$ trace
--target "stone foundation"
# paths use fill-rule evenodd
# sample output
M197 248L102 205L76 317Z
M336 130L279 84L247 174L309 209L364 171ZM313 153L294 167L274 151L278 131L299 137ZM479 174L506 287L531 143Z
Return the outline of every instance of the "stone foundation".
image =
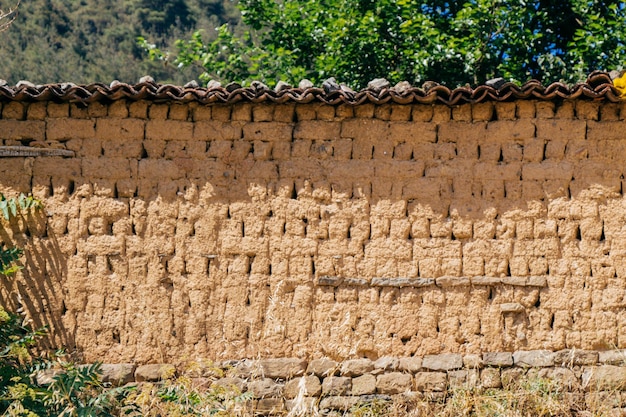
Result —
M326 358L307 361L296 358L224 361L219 363L195 363L189 368L179 368L178 373L191 377L197 387L213 388L222 387L252 394L252 406L259 412L266 414L281 414L304 404L325 413L336 411L344 412L354 406L374 401L409 403L418 400L443 402L456 389L506 389L523 380L534 381L538 379L551 380L557 384L561 392L569 392L572 405L598 408L597 400L601 398L615 409L626 408L626 350L596 351L568 350L553 352L539 350L535 351L495 352L479 355L443 354L420 357L382 357L377 360L357 359L338 362ZM129 364L108 365L103 365L104 381L116 385L160 381L177 376L176 368L170 364L139 365Z

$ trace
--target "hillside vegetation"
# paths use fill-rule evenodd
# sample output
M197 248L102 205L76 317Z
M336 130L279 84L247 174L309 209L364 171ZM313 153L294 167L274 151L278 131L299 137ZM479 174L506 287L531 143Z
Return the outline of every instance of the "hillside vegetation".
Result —
M193 68L182 71L159 62L152 62L146 59L146 52L137 45L137 36L143 36L167 50L176 39L189 37L196 30L203 29L206 37L215 37L214 28L224 23L236 26L240 19L239 12L232 1L224 0L23 0L19 6L17 18L7 31L0 33L0 78L14 84L23 79L38 84L63 82L84 83L101 82L108 83L116 79L123 82L134 83L143 75L149 74L162 83L169 82L183 84L198 76ZM6 10L15 5L16 0L0 0L0 9Z

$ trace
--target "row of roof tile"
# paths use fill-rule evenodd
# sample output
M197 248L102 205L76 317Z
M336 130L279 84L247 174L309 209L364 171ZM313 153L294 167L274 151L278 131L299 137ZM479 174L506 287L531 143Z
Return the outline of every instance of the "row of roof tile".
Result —
M86 85L77 85L70 83L38 85L23 81L12 87L0 82L0 101L10 101L31 102L35 101L80 102L84 103L123 100L144 100L164 102L198 102L203 104L248 102L299 103L321 102L332 105L344 104L357 105L366 103L435 104L455 105L491 101L507 101L529 99L549 101L567 99L586 99L616 102L620 101L620 92L614 87L609 73L596 71L590 74L585 82L571 86L558 82L545 86L535 80L529 81L521 86L501 79L493 80L474 88L468 87L450 88L430 81L421 87L412 87L406 81L392 87L384 80L373 80L366 89L357 92L338 84L332 79L327 80L320 89L309 82L302 82L297 89L280 82L274 90L260 83L254 83L249 87L242 87L234 82L224 87L217 83L210 83L205 89L192 82L184 86L165 85L157 84L151 77L143 77L135 86L115 81L109 85L98 83Z

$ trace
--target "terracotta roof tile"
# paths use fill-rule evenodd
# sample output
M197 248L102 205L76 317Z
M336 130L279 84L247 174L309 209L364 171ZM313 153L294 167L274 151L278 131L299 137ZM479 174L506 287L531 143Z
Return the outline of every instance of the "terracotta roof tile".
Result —
M423 88L410 87L405 83L396 87L370 88L355 92L348 89L327 89L315 87L305 88L285 88L283 85L279 91L272 90L259 83L251 87L243 88L235 84L224 87L199 88L189 84L185 87L158 84L149 79L134 85L122 83L116 81L109 85L98 83L86 85L65 84L34 85L25 81L15 86L0 85L0 101L30 101L81 102L113 101L124 99L135 101L142 100L165 102L197 102L205 104L247 102L301 103L320 102L333 105L339 104L388 103L411 104L421 103L425 104L436 103L452 105L490 101L509 101L521 99L532 99L549 101L564 99L580 99L603 100L614 102L620 101L619 92L614 88L609 74L596 71L589 76L586 82L570 86L559 82L544 86L534 79L520 86L511 82L496 81L473 88L463 87L451 89L441 84L429 83Z

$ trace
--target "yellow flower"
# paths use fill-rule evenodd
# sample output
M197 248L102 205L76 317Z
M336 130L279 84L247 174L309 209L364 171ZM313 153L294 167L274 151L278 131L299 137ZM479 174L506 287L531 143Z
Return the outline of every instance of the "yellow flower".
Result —
M616 89L620 92L620 97L625 98L626 98L626 71L623 71L620 77L613 80L613 84Z

